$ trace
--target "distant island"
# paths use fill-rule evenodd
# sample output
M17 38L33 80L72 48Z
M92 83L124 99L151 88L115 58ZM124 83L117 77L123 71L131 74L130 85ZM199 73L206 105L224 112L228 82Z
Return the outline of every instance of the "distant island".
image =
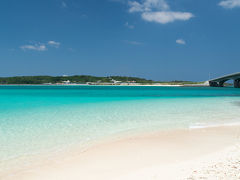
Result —
M142 78L135 77L119 76L115 76L101 77L86 75L79 75L69 76L63 75L65 76L27 76L5 77L0 77L0 84L3 85L194 85L203 84L202 82L182 81L158 81L150 80Z

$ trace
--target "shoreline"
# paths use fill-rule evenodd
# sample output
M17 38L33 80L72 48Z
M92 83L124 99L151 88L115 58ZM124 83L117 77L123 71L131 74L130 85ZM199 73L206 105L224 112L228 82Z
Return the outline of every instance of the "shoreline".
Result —
M186 85L156 85L158 84L154 85L140 85L142 84L136 85L97 85L81 84L65 84L67 85L61 84L62 85L55 84L51 85L39 84L0 84L0 86L94 86L92 87L97 86L110 86L108 87L113 86L122 87L127 86L125 87L132 86L153 86L168 87L181 87ZM193 87L191 86L185 86L188 87Z
M0 88L2 86L51 86L84 86L103 86L107 87L108 86L110 87L114 86L119 87L130 87L147 86L168 87L210 87L210 86L202 84L167 84L163 83L149 84L143 84L139 83L141 84L93 84L95 85L87 84L0 84Z
M106 180L119 179L124 180L134 176L138 179L141 179L141 175L146 174L143 176L151 176L154 174L160 178L167 178L173 173L171 172L180 173L178 178L183 171L179 171L179 168L184 167L186 171L184 175L188 174L191 175L191 172L187 169L195 164L197 169L201 167L194 162L198 159L207 159L204 157L208 156L207 161L212 161L215 153L218 153L239 143L240 131L240 126L223 126L221 127L213 127L196 129L180 130L165 131L149 133L144 133L136 135L129 135L124 137L97 143L82 152L76 149L58 155L52 159L43 159L34 166L30 166L25 169L20 168L17 172L13 172L14 176L8 175L6 179L52 179L97 179L102 179ZM228 153L229 151L220 153L222 155Z

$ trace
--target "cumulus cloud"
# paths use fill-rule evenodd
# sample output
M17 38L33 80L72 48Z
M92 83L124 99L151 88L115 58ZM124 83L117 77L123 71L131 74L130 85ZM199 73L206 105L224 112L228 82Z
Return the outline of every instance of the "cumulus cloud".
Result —
M240 0L224 0L220 2L219 5L225 8L230 9L237 7L240 7Z
M181 39L177 39L176 42L178 44L185 45L186 44L185 40Z
M55 41L48 41L48 45L58 48L60 45L60 43Z
M135 12L141 13L141 15L142 19L146 21L159 23L164 24L176 21L176 20L180 20L185 21L190 19L195 16L192 13L188 12L177 12L170 10L170 8L166 1L164 0L143 0L142 4L136 1L129 1L128 6L129 4L129 12L132 13L137 13Z
M128 3L130 7L129 11L130 13L137 12L141 12L152 11L153 9L160 10L168 10L169 8L168 4L164 1L166 0L146 0L142 3L140 3L136 1L129 1L129 3Z
M42 51L46 51L47 49L45 45L43 44L36 44L32 45L24 45L19 47L23 50L29 50Z
M30 42L29 44L20 46L20 49L25 50L23 51L28 50L41 51L45 51L49 49L47 48L53 47L57 48L62 44L59 42L53 41L49 41L45 43L38 42L34 43L35 42Z
M128 3L130 7L129 11L130 13L137 12L142 12L143 10L143 8L141 4L135 1L131 2L133 1L129 1L129 3Z
M163 11L159 12L146 12L142 13L142 18L147 21L152 22L154 22L164 24L176 21L176 20L180 20L184 21L188 20L193 17L193 14L186 12L178 12L166 11Z
M145 0L145 3L144 1L143 5L145 8L145 10L150 11L153 9L162 10L168 10L169 8L168 4L164 1L166 0Z

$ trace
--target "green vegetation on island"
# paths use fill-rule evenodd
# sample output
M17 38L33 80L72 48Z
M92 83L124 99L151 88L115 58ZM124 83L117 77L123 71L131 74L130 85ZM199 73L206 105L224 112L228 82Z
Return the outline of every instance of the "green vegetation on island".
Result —
M155 81L144 79L145 78L130 77L118 76L100 77L84 75L76 75L74 76L26 76L6 77L0 77L0 84L51 84L66 83L85 84L89 82L98 83L110 83L123 82L148 83L152 83Z
M31 85L31 84L35 85L46 84L50 85L53 84L79 84L100 85L110 85L114 84L118 85L131 84L152 85L160 84L163 85L193 85L202 84L202 82L182 81L168 81L170 82L164 81L155 81L142 78L135 77L119 76L98 77L94 76L86 75L75 75L73 76L27 76L5 77L0 77L0 84L5 85L12 85L16 84L22 85L27 84Z

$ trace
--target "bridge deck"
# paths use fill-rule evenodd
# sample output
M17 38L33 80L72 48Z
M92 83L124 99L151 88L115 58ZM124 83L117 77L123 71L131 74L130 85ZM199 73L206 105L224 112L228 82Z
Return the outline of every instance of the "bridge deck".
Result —
M233 80L238 79L240 79L240 72L236 73L235 73L227 75L217 78L215 78L208 81L210 82L216 82L225 81L233 79Z

